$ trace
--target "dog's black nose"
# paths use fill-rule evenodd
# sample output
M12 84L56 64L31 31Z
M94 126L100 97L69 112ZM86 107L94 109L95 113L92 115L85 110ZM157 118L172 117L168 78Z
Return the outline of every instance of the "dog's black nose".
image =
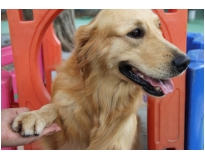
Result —
M179 55L181 56L177 56L177 57L173 59L172 64L177 70L179 72L183 72L187 67L190 62L190 60L188 56L184 55Z

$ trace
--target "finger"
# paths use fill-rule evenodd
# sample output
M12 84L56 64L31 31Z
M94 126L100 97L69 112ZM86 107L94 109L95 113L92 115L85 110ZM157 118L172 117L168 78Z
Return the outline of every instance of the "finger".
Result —
M59 127L57 123L54 123L52 124L48 127L44 129L42 135L50 135L57 132L61 130L60 125Z
M42 134L34 136L28 137L24 137L24 139L27 139L27 143L30 142L28 143L34 142L38 140L44 136L51 135L61 130L61 128L57 125L59 124L54 123L52 124L48 127L43 130Z
M17 115L23 112L27 112L31 110L30 109L26 107L21 107L23 108L13 108L17 111L16 112Z

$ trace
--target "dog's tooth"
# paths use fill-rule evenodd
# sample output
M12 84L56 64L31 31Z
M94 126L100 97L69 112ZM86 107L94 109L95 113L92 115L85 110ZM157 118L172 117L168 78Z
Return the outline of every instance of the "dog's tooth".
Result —
M132 68L133 71L137 71L137 69L133 67Z
M156 91L160 91L162 89L158 86L156 87L155 88Z
M144 79L144 75L141 74L139 77L143 79Z

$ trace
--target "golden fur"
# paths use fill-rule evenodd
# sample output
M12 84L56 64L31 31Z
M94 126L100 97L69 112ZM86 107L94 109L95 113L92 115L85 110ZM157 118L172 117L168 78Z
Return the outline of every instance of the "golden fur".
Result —
M159 79L168 78L178 75L170 71L169 65L175 55L173 51L177 52L177 54L183 54L180 50L163 38L160 28L158 17L150 10L102 10L90 24L80 27L76 33L75 40L76 46L71 56L57 69L58 73L53 83L52 96L51 103L44 106L39 110L22 114L16 118L13 124L14 131L19 121L24 124L24 134L34 135L34 132L40 134L44 127L48 126L54 121L58 123L62 129L61 131L52 135L43 137L45 149L129 149L136 148L137 130L137 119L136 114L142 100L143 91L141 86L137 85L119 72L119 62L124 61L129 61L132 65L148 75ZM142 27L146 32L146 36L140 39L134 39L127 36L129 32L136 28L136 26ZM33 129L35 125L35 132Z

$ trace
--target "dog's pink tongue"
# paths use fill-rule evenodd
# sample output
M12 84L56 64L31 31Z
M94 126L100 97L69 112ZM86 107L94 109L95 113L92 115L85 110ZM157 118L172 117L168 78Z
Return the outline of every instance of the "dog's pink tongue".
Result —
M171 79L160 81L162 80L151 79L153 78L149 78L147 79L151 85L156 87L159 86L165 95L173 91L174 87L174 85Z

